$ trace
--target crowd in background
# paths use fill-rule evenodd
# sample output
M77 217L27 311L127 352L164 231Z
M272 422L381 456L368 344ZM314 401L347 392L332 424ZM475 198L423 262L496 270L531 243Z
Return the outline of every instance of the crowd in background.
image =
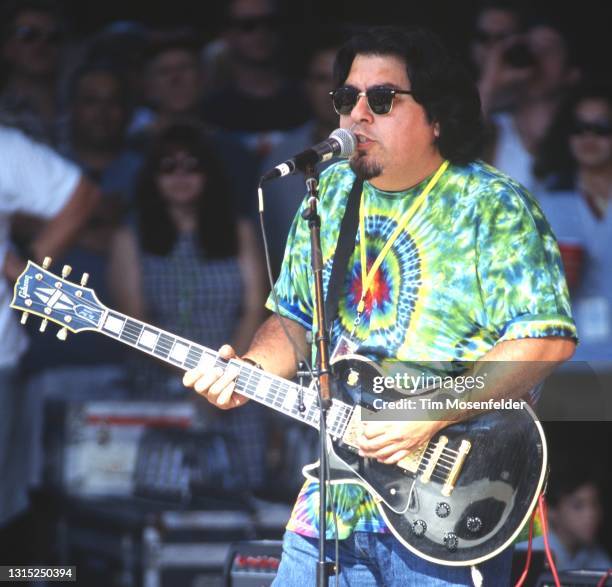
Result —
M334 53L351 28L320 28L297 70L286 67L280 17L273 0L234 0L228 3L219 36L204 43L198 31L185 27L174 30L152 28L140 22L112 22L87 39L76 39L67 29L63 7L50 0L4 2L1 35L0 125L56 152L99 188L100 196L77 236L54 262L56 270L68 263L77 277L86 271L101 302L133 317L214 349L229 341L240 354L265 316L263 302L269 289L256 210L256 180L270 168L324 138L339 124L330 101ZM479 87L488 134L481 157L527 187L539 201L559 241L580 339L576 360L602 366L612 364L612 278L608 272L612 226L612 78L584 68L562 25L501 2L488 2L477 11L465 61L470 63ZM193 400L208 428L229 436L246 487L271 493L280 478L290 500L300 484L299 468L313 455L316 442L313 431L297 432L285 421L251 403L226 413L216 412L183 389L180 372L96 334L82 334L60 343L52 333L38 334L34 323L28 351L18 357L29 404L32 484L40 484L43 456L41 448L45 401L100 399ZM296 175L266 186L266 223L272 273L276 276L282 260L286 236L305 193L302 177ZM575 531L558 521L557 530L569 560L593 542L601 519L600 486L580 502L591 522ZM26 259L44 226L35 206L11 215L11 239L16 251ZM0 151L10 147L4 133L0 134ZM1 526L12 522L19 510L0 520ZM597 549L597 562L608 556Z

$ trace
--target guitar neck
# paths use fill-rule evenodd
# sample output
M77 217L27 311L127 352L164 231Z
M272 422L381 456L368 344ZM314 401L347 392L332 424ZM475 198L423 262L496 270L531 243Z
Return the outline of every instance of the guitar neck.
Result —
M205 368L224 367L229 363L215 351L115 311L106 310L96 330L105 335L172 365L187 370L200 366ZM238 361L230 360L239 370L235 383L235 391L257 402L318 429L320 420L317 393L315 389L307 388ZM329 432L334 436L341 436L350 417L352 406L334 400L327 419Z

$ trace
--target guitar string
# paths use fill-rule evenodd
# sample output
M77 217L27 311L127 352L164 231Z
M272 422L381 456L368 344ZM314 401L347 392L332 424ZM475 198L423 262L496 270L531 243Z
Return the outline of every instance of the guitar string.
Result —
M443 461L447 463L453 464L456 462L456 458L449 457L441 454L440 453L439 460ZM422 454L425 456L431 457L434 453L435 449L435 447L428 447L424 453Z
M286 400L287 393L292 390L298 392L298 387L268 377L270 383L267 391L274 388L277 391L286 391L283 398L278 397L270 398L266 397L260 399L266 399L276 407L281 408ZM334 420L330 427L332 434L340 435L343 431L343 426L350 418L352 411L352 406L338 402L334 405L342 412L340 421ZM261 382L262 375L254 384L251 380L255 372L252 368L241 368L239 376L246 373L247 379L242 390L253 394L257 398L256 390ZM436 466L449 470L453 468L444 464L444 462L454 465L454 461L444 457L444 454L440 454L436 462ZM431 463L431 459L426 457L432 457L435 447L429 447L422 457L419 465L427 465ZM284 408L284 412L289 412L296 415L295 408ZM307 390L310 399L314 402L314 394L311 390ZM309 416L310 412L307 412L303 419L310 420ZM444 479L442 476L436 474L437 478ZM216 360L223 365L223 361ZM216 359L216 354L211 357ZM449 448L448 451L456 452ZM318 415L316 412L315 420ZM273 399L279 401L270 401ZM286 386L284 390L282 386Z
M434 465L448 470L452 470L452 466L448 466L444 464L440 464L439 459L435 461L436 465ZM422 458L419 462L419 466L422 464L429 465L432 461L432 459L428 459Z

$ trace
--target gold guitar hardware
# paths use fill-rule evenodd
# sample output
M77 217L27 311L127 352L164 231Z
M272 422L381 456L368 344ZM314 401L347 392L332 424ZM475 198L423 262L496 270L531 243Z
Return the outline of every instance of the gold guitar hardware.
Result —
M467 455L471 448L471 444L468 440L463 440L460 445L457 457L448 475L441 492L446 497L450 496L454 488L458 476L465 461Z

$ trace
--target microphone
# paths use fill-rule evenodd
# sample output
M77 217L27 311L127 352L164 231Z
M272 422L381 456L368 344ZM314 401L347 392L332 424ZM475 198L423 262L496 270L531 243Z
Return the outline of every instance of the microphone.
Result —
M332 132L328 138L321 142L307 149L287 160L262 176L261 181L262 182L291 174L308 166L312 166L319 162L328 161L334 157L347 158L351 156L355 150L357 145L357 139L354 133L347 129L338 128Z

